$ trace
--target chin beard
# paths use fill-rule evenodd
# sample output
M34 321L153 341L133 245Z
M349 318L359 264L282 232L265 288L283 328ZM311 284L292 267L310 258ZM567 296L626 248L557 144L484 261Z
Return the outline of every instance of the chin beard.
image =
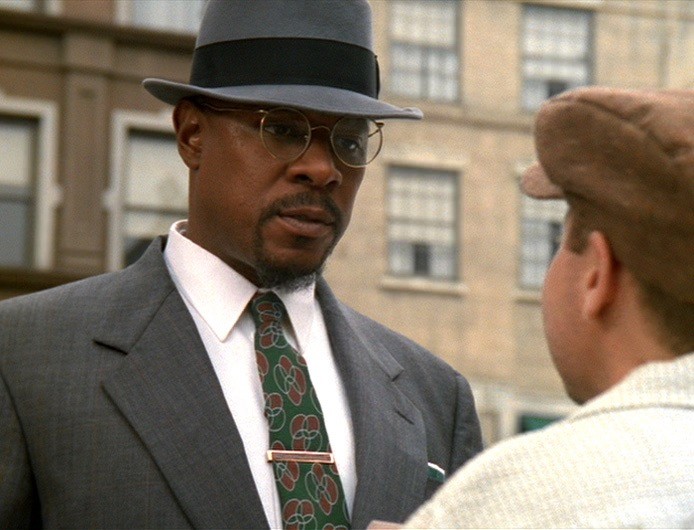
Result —
M255 252L256 257L255 264L255 271L257 278L258 287L269 289L275 289L290 292L301 290L310 286L315 282L322 272L328 257L332 252L337 242L337 238L326 252L319 264L313 267L304 267L287 264L281 264L274 261L264 252L261 238L257 238Z
M263 288L283 290L289 292L303 289L313 284L322 272L328 257L332 252L344 231L343 217L341 212L330 198L319 196L317 197L310 193L304 193L278 202L265 211L257 228L255 236L255 272L257 276L258 286ZM263 240L261 229L264 222L274 216L282 207L297 206L302 205L319 205L331 212L335 220L335 238L318 265L312 268L294 266L275 263L264 251Z
M256 273L258 277L259 288L274 289L290 292L298 291L307 288L313 284L323 270L323 265L318 269L310 272L298 271L286 268L278 268L267 264L263 264L256 267Z
M332 244L327 250L320 263L313 267L302 267L275 263L263 250L262 239L257 238L255 251L256 257L255 271L257 278L258 286L262 288L282 290L288 292L298 291L308 287L313 284L322 273L326 262L334 249L339 239L337 236Z

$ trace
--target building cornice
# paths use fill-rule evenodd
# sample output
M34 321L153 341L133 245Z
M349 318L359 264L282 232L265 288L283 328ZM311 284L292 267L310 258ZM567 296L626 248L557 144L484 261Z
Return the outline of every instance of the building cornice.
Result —
M59 37L69 33L81 33L89 36L109 38L117 43L123 43L134 44L181 52L192 53L195 43L195 36L191 34L164 30L159 30L95 21L38 13L30 13L0 8L0 30L8 30L28 32Z

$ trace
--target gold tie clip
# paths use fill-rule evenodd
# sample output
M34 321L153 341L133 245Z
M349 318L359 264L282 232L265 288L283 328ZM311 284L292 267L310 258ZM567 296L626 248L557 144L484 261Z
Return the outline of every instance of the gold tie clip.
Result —
M335 462L333 453L327 452L299 451L287 450L267 450L267 462L288 462L309 463L332 464Z

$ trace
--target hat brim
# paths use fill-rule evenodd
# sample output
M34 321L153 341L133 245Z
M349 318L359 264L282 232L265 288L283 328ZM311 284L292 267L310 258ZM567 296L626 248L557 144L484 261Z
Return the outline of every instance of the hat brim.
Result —
M266 104L280 106L289 106L303 110L336 115L362 117L378 119L392 118L397 119L420 119L424 116L420 109L412 107L401 108L350 90L313 85L262 85L207 88L155 78L148 78L143 81L144 88L155 97L174 106L183 98L194 96L204 96L224 101L254 104Z
M521 189L524 194L536 199L544 200L547 199L563 199L565 196L562 189L551 181L540 163L534 163L525 171L521 179Z

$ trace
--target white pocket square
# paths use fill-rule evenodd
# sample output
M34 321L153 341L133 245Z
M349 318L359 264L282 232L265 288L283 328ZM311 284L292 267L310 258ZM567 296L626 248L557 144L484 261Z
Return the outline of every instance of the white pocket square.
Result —
M428 462L428 478L436 481L442 483L445 481L446 476L446 472L439 466L431 462Z

